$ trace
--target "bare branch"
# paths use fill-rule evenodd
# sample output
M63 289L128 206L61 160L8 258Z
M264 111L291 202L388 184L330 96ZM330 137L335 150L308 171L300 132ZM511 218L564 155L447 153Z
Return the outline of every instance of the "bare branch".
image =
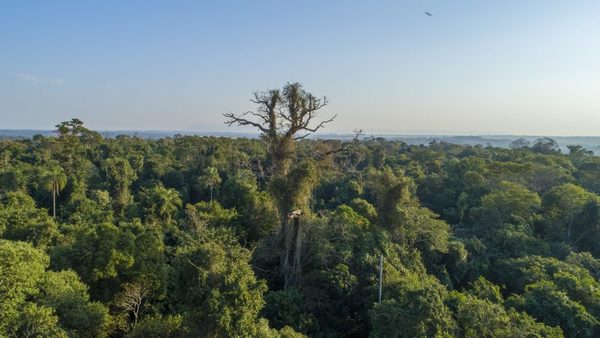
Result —
M148 285L147 282L141 281L137 281L133 283L128 283L124 284L123 289L117 296L114 301L114 304L119 308L123 310L132 314L134 319L133 324L137 324L139 318L141 307L145 299L148 298L151 292L151 286Z
M238 116L232 113L227 113L222 115L228 119L228 120L224 122L229 126L234 125L242 126L249 125L257 128L266 133L268 132L268 129L267 129L260 124L256 122L243 118L242 116L246 115L248 112ZM255 114L254 112L253 115Z
M336 114L328 120L322 121L316 126L312 128L310 128L306 125L309 123L313 116L309 116L309 119L306 120L308 121L299 127L298 131L303 130L309 132L305 134L300 136L297 136L293 139L298 140L304 138L313 133L317 131L323 127L327 124L333 121L337 116L337 114Z
M266 105L269 101L269 100L266 96L262 95L261 97L261 94L257 92L253 93L254 99L250 99L250 101L256 104L262 105Z
M287 114L281 109L279 109L279 113L278 115L282 118L289 122L289 123L293 123L292 118L287 115L289 114Z
M242 115L242 116L247 115L249 114L257 117L261 119L266 123L268 124L270 122L270 118L269 120L268 116L262 115L261 114L250 111L248 111L243 114Z
M363 135L363 131L361 129L358 129L354 130L354 134L355 134L351 141L343 142L339 148L331 150L321 154L319 154L316 156L320 159L322 159L327 156L339 153L345 151L355 145L359 142L361 136Z
M294 137L294 140L300 140L305 138L311 135L313 133L305 133L307 134L302 134L304 135Z

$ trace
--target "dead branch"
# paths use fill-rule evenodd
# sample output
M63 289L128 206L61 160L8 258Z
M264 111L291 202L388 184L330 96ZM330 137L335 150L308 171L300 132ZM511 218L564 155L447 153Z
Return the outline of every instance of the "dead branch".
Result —
M363 135L363 131L361 129L357 129L355 130L354 131L354 137L349 141L343 142L338 148L325 152L326 153L317 154L317 158L320 160L330 155L332 155L343 152L347 150L356 145L360 141L360 137Z
M228 119L224 122L229 126L236 125L240 126L244 126L249 125L257 128L263 132L268 134L268 130L259 123L250 120L242 117L246 115L250 112L246 112L238 116L232 113L226 113L222 115Z
M134 319L133 321L133 325L136 325L138 321L141 307L145 299L150 295L151 291L151 287L147 283L139 281L136 282L124 284L123 289L117 296L114 301L115 306L123 310L132 314Z

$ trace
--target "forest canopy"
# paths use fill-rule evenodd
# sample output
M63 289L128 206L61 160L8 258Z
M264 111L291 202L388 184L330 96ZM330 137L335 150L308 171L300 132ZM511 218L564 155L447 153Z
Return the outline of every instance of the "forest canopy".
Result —
M319 120L318 112L328 103L294 83L253 96L258 110L241 115L227 114L227 123L253 126L263 134L258 139L186 136L179 135L153 140L130 136L105 138L76 119L57 124L55 137L0 141L0 336L31 337L405 337L600 337L600 159L581 147L570 146L566 155L547 137L533 144L514 142L510 149L433 142L426 146L379 138L359 137L346 141L305 138L334 120L331 115ZM382 296L378 301L380 256L383 260Z

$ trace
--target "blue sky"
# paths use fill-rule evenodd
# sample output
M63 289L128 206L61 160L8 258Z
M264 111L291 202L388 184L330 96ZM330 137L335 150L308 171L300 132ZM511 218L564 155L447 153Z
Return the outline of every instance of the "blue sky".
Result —
M221 113L251 110L250 95L253 91L279 87L289 81L299 81L314 94L327 96L330 102L322 117L337 113L339 117L327 130L333 132L348 132L359 127L371 133L529 134L536 135L600 135L600 1L447 1L283 1L0 1L0 128L48 128L71 117L79 117L93 129L225 130Z

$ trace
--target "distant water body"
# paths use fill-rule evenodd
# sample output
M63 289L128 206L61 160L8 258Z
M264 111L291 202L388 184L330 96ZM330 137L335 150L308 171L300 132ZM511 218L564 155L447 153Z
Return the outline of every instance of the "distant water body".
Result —
M476 136L454 135L410 135L388 134L365 134L364 138L379 137L394 140L402 140L408 144L415 145L421 144L426 145L434 141L444 142L463 145L477 145L507 148L512 141L522 138L532 143L542 136L506 135L480 135ZM98 132L105 137L112 138L121 135L136 136L141 138L156 139L167 137L172 137L178 135L191 136L189 135L241 138L254 138L258 137L258 133L228 132L199 132L189 131L115 130ZM560 147L563 152L568 152L567 145L579 145L600 155L600 136L547 136L557 141ZM35 135L52 136L56 134L51 130L6 129L0 131L0 139L24 139L33 137ZM354 136L350 134L319 134L312 137L320 139L348 139Z

